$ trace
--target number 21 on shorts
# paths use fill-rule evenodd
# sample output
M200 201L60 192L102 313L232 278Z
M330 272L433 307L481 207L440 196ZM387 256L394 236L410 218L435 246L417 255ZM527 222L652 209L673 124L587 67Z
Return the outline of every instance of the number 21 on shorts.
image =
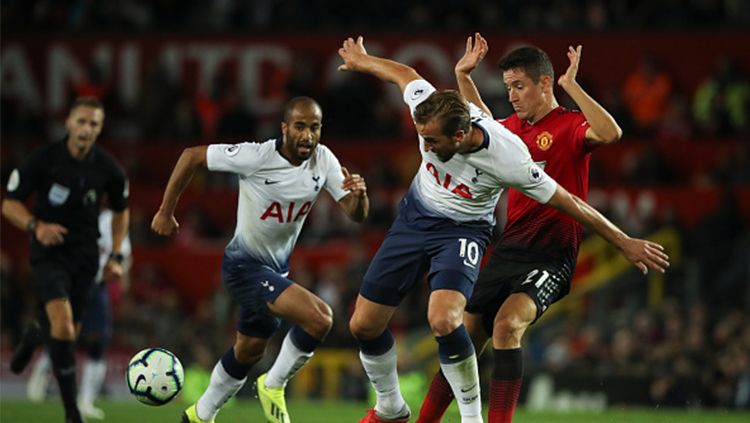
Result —
M459 256L464 259L463 264L475 269L480 259L480 249L478 244L474 241L470 241L465 238L460 238L458 239L460 246Z

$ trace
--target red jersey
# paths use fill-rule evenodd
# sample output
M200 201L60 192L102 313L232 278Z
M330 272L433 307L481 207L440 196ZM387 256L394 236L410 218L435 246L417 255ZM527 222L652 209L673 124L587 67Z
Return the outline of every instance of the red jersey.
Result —
M571 193L586 201L588 186L589 162L592 149L585 141L585 132L590 126L581 112L568 110L562 107L557 107L536 123L532 125L525 121L521 121L515 113L500 122L523 140L530 152L533 160L543 168L545 172ZM515 190L509 188L506 226L495 246L494 253L500 256L518 259L539 260L550 258L570 258L575 262L583 233L582 225L567 215L527 197Z

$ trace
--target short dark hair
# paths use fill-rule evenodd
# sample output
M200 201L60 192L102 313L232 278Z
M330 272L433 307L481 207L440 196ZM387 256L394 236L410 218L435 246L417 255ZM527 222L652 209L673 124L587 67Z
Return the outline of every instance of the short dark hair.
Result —
M283 121L288 123L292 113L295 108L298 104L307 104L312 105L318 108L322 113L322 109L317 101L310 97L306 96L299 96L291 99L285 105L283 117Z
M94 97L77 97L71 106L70 109L71 112L77 108L82 106L95 108L104 111L104 107L101 101Z
M525 46L514 49L501 58L498 65L502 72L509 70L518 68L523 70L535 84L540 82L542 76L548 76L554 79L554 70L548 55L542 50L534 46Z
M425 101L416 106L413 116L416 123L425 124L434 118L437 119L441 126L441 132L445 135L451 137L459 130L469 131L471 121L468 102L457 91L453 90L441 90L433 92Z

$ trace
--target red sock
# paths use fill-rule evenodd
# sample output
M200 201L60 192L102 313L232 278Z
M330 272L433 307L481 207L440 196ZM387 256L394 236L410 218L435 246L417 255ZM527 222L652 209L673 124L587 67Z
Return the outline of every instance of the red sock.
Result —
M518 349L502 350L494 350L494 365L492 377L490 384L490 397L488 417L488 423L511 423L519 396L522 383L522 351L519 347Z
M434 423L439 422L447 409L455 397L450 386L442 371L439 371L434 377L432 381L427 394L420 410L416 423Z

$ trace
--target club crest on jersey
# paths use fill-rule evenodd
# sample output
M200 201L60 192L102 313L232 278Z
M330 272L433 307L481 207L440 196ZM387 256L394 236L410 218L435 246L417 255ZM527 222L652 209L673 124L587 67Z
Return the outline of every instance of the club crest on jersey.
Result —
M538 147L543 151L547 151L551 146L553 142L553 137L551 133L544 131L537 136L536 142Z
M312 176L313 181L315 182L315 186L314 189L316 192L319 191L319 184L320 176Z

